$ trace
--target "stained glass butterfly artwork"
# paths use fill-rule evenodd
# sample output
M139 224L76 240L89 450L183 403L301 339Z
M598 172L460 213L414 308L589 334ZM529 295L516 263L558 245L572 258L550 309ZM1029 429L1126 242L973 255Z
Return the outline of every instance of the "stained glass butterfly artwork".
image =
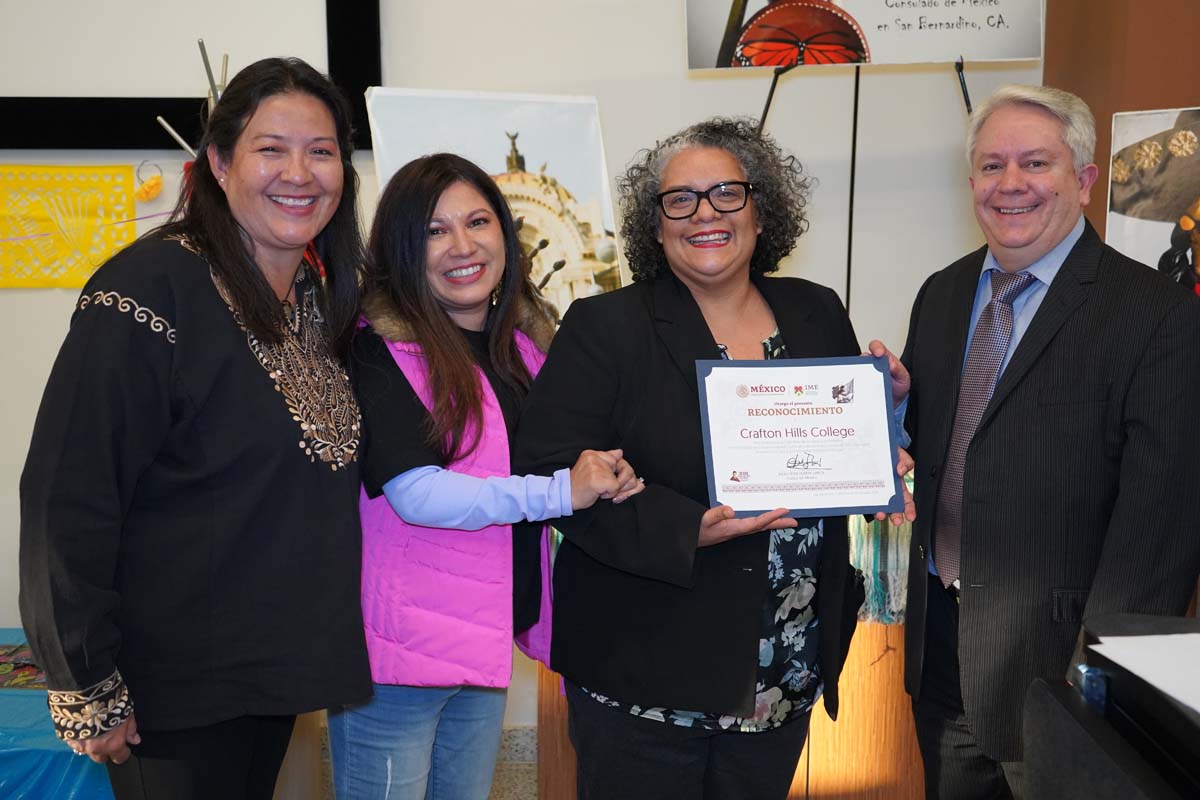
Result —
M870 60L869 49L859 24L848 13L826 0L786 0L773 2L753 16L743 29L735 48L731 67L785 67L798 64L811 65L862 63Z

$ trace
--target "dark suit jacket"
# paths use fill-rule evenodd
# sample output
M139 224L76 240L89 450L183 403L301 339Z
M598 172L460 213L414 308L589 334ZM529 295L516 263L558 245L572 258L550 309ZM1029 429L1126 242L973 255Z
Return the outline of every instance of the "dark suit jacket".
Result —
M1181 615L1195 586L1200 559L1196 520L1200 507L1200 302L1163 276L1104 245L1089 225L1061 268L1001 377L968 451L964 471L959 658L964 705L984 752L1001 761L1021 759L1020 716L1025 690L1034 677L1062 680L1083 619L1113 611ZM916 462L916 521L912 538L906 636L906 687L915 697L921 685L928 566L940 474L951 432L970 316L985 249L981 249L928 278L915 300L904 356L914 382L906 421Z
M555 562L552 666L569 680L627 703L748 716L753 712L761 617L766 593L769 533L752 534L711 547L696 548L701 516L709 507L694 361L720 358L719 350L690 292L672 274L572 304L529 396L516 439L513 470L546 474L573 464L582 449L620 449L646 483L644 491L619 506L607 501L553 522L566 536ZM771 308L792 358L859 354L851 323L834 292L805 280L753 277ZM849 565L845 517L826 519L817 597L826 709L836 716L838 678L862 596Z

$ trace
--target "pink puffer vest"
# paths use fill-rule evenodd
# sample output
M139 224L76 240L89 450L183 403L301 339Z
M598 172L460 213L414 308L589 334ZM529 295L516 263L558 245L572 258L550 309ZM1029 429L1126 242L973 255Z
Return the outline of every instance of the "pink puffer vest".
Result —
M382 684L421 686L508 686L512 667L512 531L509 525L493 525L477 531L439 529L410 525L397 516L384 496L371 500L363 493L360 500L363 535L362 606L373 681ZM496 397L482 371L478 371L483 393L483 433L473 453L449 466L452 470L480 477L510 474L510 458L506 427ZM551 625L550 610L549 528L543 530L541 615L538 623L519 637L518 643L527 654L548 664ZM419 346L411 342L387 342L393 358L427 409L431 403L426 365ZM517 331L518 348L530 373L536 375L546 357L526 335Z

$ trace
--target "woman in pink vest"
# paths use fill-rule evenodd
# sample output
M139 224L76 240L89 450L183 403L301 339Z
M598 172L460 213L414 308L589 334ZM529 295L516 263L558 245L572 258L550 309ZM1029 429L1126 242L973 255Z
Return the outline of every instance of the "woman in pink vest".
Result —
M561 516L605 498L617 503L642 488L620 451L585 451L573 467L546 477L511 475L509 445L524 397L543 359L554 326L524 274L520 245L508 206L492 179L469 160L440 153L410 162L391 179L380 200L370 241L364 303L366 322L352 345L352 370L364 420L362 521L363 539L362 607L375 692L370 703L331 710L329 726L336 792L339 798L487 800L500 736L515 635L530 655L546 660L549 644L548 549L540 520Z

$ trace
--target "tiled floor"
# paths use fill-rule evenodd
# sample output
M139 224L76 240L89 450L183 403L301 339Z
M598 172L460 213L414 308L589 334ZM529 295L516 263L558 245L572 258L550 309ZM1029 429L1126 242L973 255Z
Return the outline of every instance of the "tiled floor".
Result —
M498 763L496 768L489 800L537 800L537 763Z
M537 800L537 732L535 726L504 729L491 792L488 800Z
M333 791L332 782L331 755L330 756L328 729L324 724L321 729L321 772L322 784L320 797L324 800L335 800Z

